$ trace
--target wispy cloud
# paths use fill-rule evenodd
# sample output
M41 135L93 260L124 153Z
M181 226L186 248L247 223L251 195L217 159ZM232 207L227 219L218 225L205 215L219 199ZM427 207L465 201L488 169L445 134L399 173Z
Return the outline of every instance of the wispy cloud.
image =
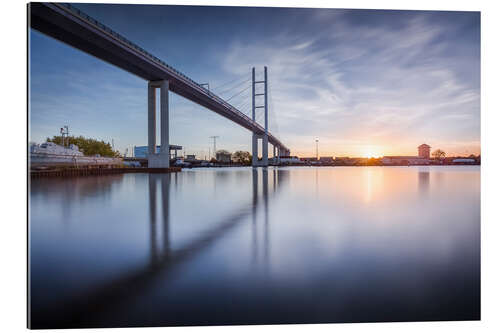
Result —
M147 49L164 50L165 54L155 54L194 77L215 87L231 79L249 78L251 67L255 66L259 76L263 66L268 66L270 79L271 131L279 136L297 155L311 155L314 150L314 138L319 136L321 155L357 155L368 146L375 147L382 154L411 154L423 140L435 147L448 147L449 153L478 152L480 148L479 27L472 13L323 10L298 11L292 16L279 16L278 12L255 27L253 16L257 12L240 9L236 15L240 21L223 24L203 17L198 28L183 27L189 36L200 36L190 42L169 34L169 44L160 44L163 39L150 31L170 31L183 23L179 20L174 27L166 20L159 23L166 26L134 26L134 35L145 37L140 43ZM146 83L120 70L35 33L34 61L32 75L32 136L42 139L51 125L56 129L68 121L77 133L107 138L116 137L122 147L137 144L145 144L147 140ZM250 133L227 120L176 95L171 98L171 141L186 146L188 151L207 152L210 145L208 135L221 135L221 145L229 150L250 149ZM230 101L249 113L249 90ZM113 17L114 25L120 32L130 30L128 22L117 15ZM218 38L203 32L207 29L219 29ZM182 15L194 15L187 9ZM198 49L205 50L201 57Z
M450 27L436 24L426 15L417 15L397 29L389 26L357 26L347 22L340 16L318 36L295 36L291 42L282 35L267 39L257 44L247 45L238 41L233 44L221 63L225 70L236 75L249 70L249 64L269 67L274 97L276 114L286 141L300 154L310 154L313 150L313 137L322 137L324 151L328 153L356 153L350 145L343 145L344 139L355 138L358 145L377 144L387 146L387 153L391 153L391 143L398 140L397 150L411 153L422 140L438 145L463 140L465 145L472 139L479 139L479 87L458 78L456 74L457 69L449 59L459 56L445 53L448 42L441 37L449 32ZM475 67L480 59L472 59Z

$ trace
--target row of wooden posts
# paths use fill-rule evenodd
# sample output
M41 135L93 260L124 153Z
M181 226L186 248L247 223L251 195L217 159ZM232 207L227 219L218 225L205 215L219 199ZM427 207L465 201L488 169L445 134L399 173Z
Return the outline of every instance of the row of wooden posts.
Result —
M31 170L30 173L31 178L46 177L66 177L77 176L100 175L116 174L129 173L162 173L177 172L181 171L181 167L159 168L136 168L118 167L120 168L112 167L105 167L97 168L64 168L58 169L36 170Z

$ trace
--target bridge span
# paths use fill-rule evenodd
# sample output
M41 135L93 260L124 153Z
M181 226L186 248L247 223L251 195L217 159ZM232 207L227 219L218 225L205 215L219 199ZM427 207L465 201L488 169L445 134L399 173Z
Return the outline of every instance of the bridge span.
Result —
M252 165L257 166L267 166L267 143L274 146L274 156L285 156L290 154L290 150L277 138L268 131L267 120L268 116L267 101L263 107L252 104L253 110L251 118L200 84L180 72L153 55L71 5L62 3L29 3L28 8L28 17L31 28L125 70L143 79L148 81L148 159L149 167L169 167L169 90L229 119L252 132L252 155L257 157L258 151L257 145L258 139L262 139L262 160L254 159ZM159 87L160 93L160 108L161 148L159 153L155 153L156 137L156 92ZM265 108L265 127L255 121L255 109L260 107ZM265 83L265 99L267 100L267 78L263 81L256 81L253 73L253 88L256 84ZM254 102L255 98L255 92L252 97Z

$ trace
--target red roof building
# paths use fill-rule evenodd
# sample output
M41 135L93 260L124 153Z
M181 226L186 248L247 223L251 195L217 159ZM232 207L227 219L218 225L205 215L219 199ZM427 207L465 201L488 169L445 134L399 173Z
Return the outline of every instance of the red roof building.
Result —
M429 159L430 157L430 146L426 144L423 144L418 147L418 156L421 158Z

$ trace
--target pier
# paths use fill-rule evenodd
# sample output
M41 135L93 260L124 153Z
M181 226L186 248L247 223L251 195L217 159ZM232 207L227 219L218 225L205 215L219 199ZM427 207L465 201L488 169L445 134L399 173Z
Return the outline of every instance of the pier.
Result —
M68 177L79 176L102 175L116 174L131 173L165 173L180 172L182 168L178 167L158 168L127 168L121 167L101 168L98 167L94 168L74 168L58 169L36 170L30 170L30 178L51 177Z

